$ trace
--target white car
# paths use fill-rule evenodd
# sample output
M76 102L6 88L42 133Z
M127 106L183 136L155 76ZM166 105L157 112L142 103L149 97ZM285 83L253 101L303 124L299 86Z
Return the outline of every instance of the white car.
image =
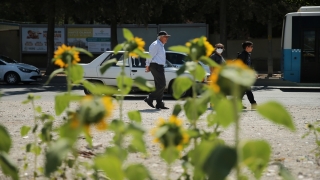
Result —
M84 79L94 83L101 83L105 85L113 86L117 86L117 82L116 79L119 75L121 71L121 67L124 61L124 52L119 51L116 55L113 51L106 51L91 62L87 64L80 64L84 70ZM140 57L136 58L130 57L125 60L125 74L133 79L139 76L142 77L152 84L154 85L154 79L151 72L145 72L146 59ZM174 80L177 76L176 72L179 70L171 64L171 63L167 61L164 67L165 71L166 83L166 92L170 94L173 93L172 89L172 85ZM117 63L115 63L103 74L100 73L100 68L105 62L114 58L117 59ZM190 90L182 95L184 96L191 95ZM190 76L191 77L190 73L186 72L182 75ZM90 92L86 89L84 89L85 94L90 94ZM206 82L208 73L203 82Z
M188 58L186 54L185 53L170 51L166 51L166 58L170 63L176 67L180 68L183 65L187 62L187 58ZM199 60L199 64L205 69L207 73L210 73L210 69L208 65L205 64L200 61Z
M0 56L0 81L4 81L8 84L16 84L20 82L27 84L34 82L40 81L42 80L42 76L39 69L37 67L30 65L22 63L20 63L8 57L1 55Z

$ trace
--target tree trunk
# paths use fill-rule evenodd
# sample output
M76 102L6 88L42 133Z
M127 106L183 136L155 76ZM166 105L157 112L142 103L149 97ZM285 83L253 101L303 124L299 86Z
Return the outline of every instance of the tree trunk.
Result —
M273 73L273 63L272 46L272 18L271 20L272 16L272 12L270 11L269 10L268 27L268 76L271 77Z
M226 19L227 14L226 12L228 0L223 0L221 1L220 2L220 43L222 43L224 45L225 49L224 54L227 55L227 36Z
M117 23L116 19L113 18L111 21L111 48L114 49L114 47L118 44L117 37Z
M50 75L54 70L54 65L52 62L54 51L54 38L55 20L55 0L49 0L48 3L48 18L47 37L47 66L46 70L45 75Z

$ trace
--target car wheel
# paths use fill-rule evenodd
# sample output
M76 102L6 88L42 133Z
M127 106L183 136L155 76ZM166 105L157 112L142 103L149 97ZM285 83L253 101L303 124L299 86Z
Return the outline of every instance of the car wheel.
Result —
M10 72L6 74L5 79L6 83L9 84L17 84L19 82L20 78L18 74L14 72Z

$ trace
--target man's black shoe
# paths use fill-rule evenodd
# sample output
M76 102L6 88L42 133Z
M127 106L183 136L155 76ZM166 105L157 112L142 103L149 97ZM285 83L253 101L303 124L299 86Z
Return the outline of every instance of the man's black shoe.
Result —
M160 103L157 103L156 105L156 109L169 109L167 106L166 108L163 102Z
M156 105L156 109L169 109L169 108L164 106L160 106Z
M145 98L144 100L150 107L155 108L152 102L150 102L148 98Z

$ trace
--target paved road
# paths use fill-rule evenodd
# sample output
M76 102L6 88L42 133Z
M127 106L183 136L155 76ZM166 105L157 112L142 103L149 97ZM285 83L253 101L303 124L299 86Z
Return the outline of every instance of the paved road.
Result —
M267 140L272 145L272 156L271 161L274 162L274 159L284 159L284 164L292 173L296 179L320 179L320 172L317 162L314 158L314 153L310 151L315 148L315 139L313 135L301 140L302 135L307 132L306 123L311 122L316 122L320 117L320 88L302 88L282 87L274 88L259 86L253 88L253 92L258 104L272 100L278 101L287 107L293 118L295 124L298 132L292 133L280 126L277 126L265 120L254 111L246 110L242 113L241 128L241 138L245 139L249 138L254 139L258 138ZM29 105L23 105L19 103L26 99L28 93L33 93L42 97L41 99L37 100L37 104L42 106L44 112L54 115L53 103L55 94L65 92L66 86L57 84L48 86L43 86L39 84L8 86L10 85L0 84L0 90L3 94L0 100L0 123L4 123L10 129L16 148L12 148L11 152L12 156L15 161L21 157L21 147L26 140L20 138L20 126L32 123L32 111ZM158 110L152 109L142 100L145 95L134 96L130 94L135 97L126 98L124 105L124 114L135 109L140 111L143 119L142 124L145 129L149 131L155 126L155 121L160 117L169 117L175 104L184 102L174 100L171 98L165 98L166 105L172 109L167 110ZM159 152L157 147L151 143L148 146L148 151L150 155L143 163L147 166L155 177L161 177L166 167L164 163L158 158ZM108 145L108 139L112 139L109 133L97 133L94 137L94 142L101 143L104 147ZM231 127L222 131L221 137L229 144L233 144L233 128ZM277 168L270 165L263 180L271 180L278 179L277 174ZM130 156L128 162L140 162L139 156ZM200 120L198 127L205 128L206 126L205 115L204 119ZM73 91L79 94L84 94L81 87L76 87ZM152 142L152 136L145 135L146 142ZM114 117L119 117L119 110L114 110ZM245 96L243 103L248 106L249 103ZM177 179L179 173L173 172L174 179ZM56 117L57 122L61 122L62 117ZM130 121L126 115L123 120ZM209 114L212 111L208 110L205 114ZM180 168L176 163L173 167ZM186 119L182 113L181 118Z
M320 87L287 87L281 86L277 87L275 86L271 87L263 86L254 86L253 89L255 97L258 103L269 100L275 100L285 103L283 104L293 105L297 103L313 104L320 107ZM0 91L2 94L2 100L6 100L21 101L26 99L28 93L33 93L33 94L41 96L43 101L53 101L55 94L65 92L67 88L65 84L53 84L44 86L40 83L36 84L25 85L21 84L15 85L9 85L2 83L0 86ZM132 93L125 99L132 100L141 100L148 94L138 93ZM79 87L73 87L73 92L82 95L84 95L83 89L80 85ZM168 95L166 95L165 98L167 100L174 100ZM246 99L243 103L247 103Z

